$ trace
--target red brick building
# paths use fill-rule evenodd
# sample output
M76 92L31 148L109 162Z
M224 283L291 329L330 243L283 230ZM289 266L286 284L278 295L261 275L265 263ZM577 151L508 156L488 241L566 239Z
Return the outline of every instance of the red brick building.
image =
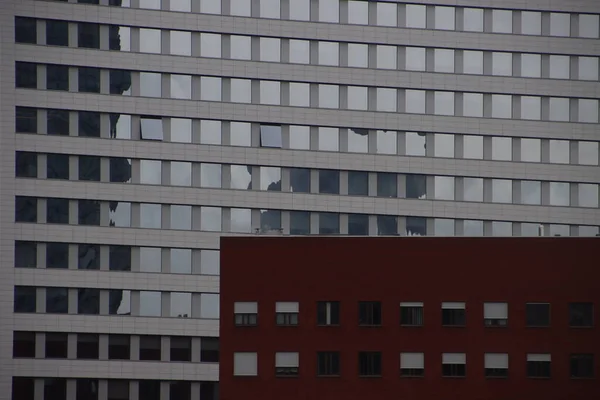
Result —
M598 327L600 304L600 240L595 238L432 238L224 237L221 243L221 343L220 384L222 400L301 400L472 399L501 400L517 399L572 400L600 400L599 364L600 360L600 331Z

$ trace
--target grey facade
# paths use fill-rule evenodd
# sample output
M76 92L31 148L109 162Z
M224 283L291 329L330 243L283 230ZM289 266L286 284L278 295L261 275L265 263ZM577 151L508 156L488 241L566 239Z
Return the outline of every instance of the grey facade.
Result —
M600 234L599 186L600 8L596 0L415 0L411 2L327 0L115 0L60 1L5 0L0 3L0 205L0 305L0 398L30 399L214 399L218 393L219 236L223 235L278 234L529 236L545 235L592 236Z

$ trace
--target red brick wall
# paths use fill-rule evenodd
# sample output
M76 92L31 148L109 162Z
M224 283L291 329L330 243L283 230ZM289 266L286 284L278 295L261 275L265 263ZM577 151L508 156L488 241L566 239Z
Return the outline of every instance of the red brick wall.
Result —
M221 240L221 340L220 386L221 400L298 400L302 399L361 400L409 399L413 400L494 399L600 400L600 331L597 326L600 321L600 239L589 238L303 238L227 237ZM595 328L568 328L568 303L577 301L595 302ZM578 380L569 378L569 357L571 353L595 353L596 379ZM233 327L233 305L234 301L257 301L259 305L259 326L251 328ZM316 351L341 351L341 378L316 378ZM525 306L527 302L551 302L551 328L525 328ZM421 378L399 378L399 353L412 351L425 353L425 376ZM276 351L299 351L300 371L298 378L276 378L273 370ZM383 327L359 327L357 321L357 301L382 300ZM466 328L441 327L441 303L445 301L465 301L467 309ZM441 354L445 352L463 352L467 354L467 378L441 378ZM526 353L552 353L552 379L526 378ZM487 352L509 353L509 379L485 379L483 354ZM508 328L485 328L483 322L483 302L509 302ZM316 301L341 301L341 327L316 327ZM234 377L232 361L234 351L258 351L258 377ZM358 351L382 351L382 378L358 378ZM424 327L401 327L399 323L399 304L402 300L424 302ZM275 327L275 305L276 301L298 301L300 305L299 327Z

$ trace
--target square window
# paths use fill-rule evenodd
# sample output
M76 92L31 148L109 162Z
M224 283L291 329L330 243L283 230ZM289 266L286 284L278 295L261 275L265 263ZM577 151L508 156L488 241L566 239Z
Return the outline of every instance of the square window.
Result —
M33 63L23 62L15 62L15 88L22 88L37 89L37 64Z
M569 303L569 327L592 327L594 322L594 308L592 303Z
M369 7L367 2L363 1L349 0L348 3L348 23L353 24L368 25ZM379 5L383 3L376 3Z
M512 53L498 52L492 52L492 75L501 76L512 76Z
M442 326L466 326L466 318L465 303L450 302L442 303Z
M322 326L335 326L339 325L340 321L340 301L317 301L317 325Z
M320 212L319 215L319 229L318 233L321 235L338 235L340 232L340 227L339 214L326 212Z
M100 25L93 23L83 23L79 22L78 25L78 47L83 48L87 48L100 49Z
M68 46L68 21L50 20L46 20L46 45L64 46Z
M570 36L570 22L571 18L569 13L550 13L550 36L561 36L566 37Z
M551 354L527 354L527 376L531 378L551 378Z
M503 10L493 9L492 12L492 32L497 33L512 33L512 11L508 10Z
M594 378L594 354L573 354L570 358L570 370L571 378Z
M65 224L69 224L69 199L53 198L47 198L46 203L47 206L46 209L47 216L46 217L47 223Z
M284 377L297 376L299 368L299 354L296 352L277 352L275 355L275 375L277 376Z
M521 34L528 35L541 35L542 16L540 12L533 12L521 11Z
M447 377L466 377L466 355L463 353L442 353L442 376Z
M483 51L475 51L463 50L463 73L468 74L479 74L479 75L483 74Z
M15 131L18 133L37 133L37 111L35 108L21 107L16 107L15 110Z
M340 376L340 356L339 352L317 352L317 376Z
M321 65L335 66L339 65L339 46L337 42L328 42L318 41L318 64Z
M410 303L404 302L400 304L400 326L423 326L424 320L423 307L423 303L417 302Z
M318 170L319 178L319 193L324 194L339 194L339 171L335 170Z
M463 8L463 30L470 32L483 32L484 13L483 9L475 8Z
M508 358L508 354L496 353L486 353L484 358L485 364L485 374L486 378L504 378L508 377L508 369L509 363Z
M19 17L15 17L15 42L17 43L36 44L37 40L37 31L36 20L35 18Z
M546 303L526 303L526 327L550 327L550 304Z
M406 7L406 17L405 26L408 28L426 28L426 6L422 5L408 4L404 7Z
M413 71L426 71L426 53L425 48L417 47L405 47L405 66L406 70Z
M382 372L381 352L359 352L358 362L359 366L359 376L363 377L374 376L381 376Z
M37 268L37 243L35 242L25 241L15 240L14 259L14 264L15 268Z
M570 56L553 55L549 55L549 77L553 79L570 79Z
M15 196L15 222L37 222L37 198L21 196Z
M381 302L377 301L359 301L358 308L358 321L359 325L364 326L380 326L382 323L382 307Z

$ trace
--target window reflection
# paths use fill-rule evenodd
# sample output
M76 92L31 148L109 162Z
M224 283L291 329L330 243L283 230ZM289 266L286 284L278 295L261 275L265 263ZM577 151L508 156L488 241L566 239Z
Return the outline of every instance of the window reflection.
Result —
M570 79L570 56L553 55L549 55L549 77L555 79Z
M570 187L569 183L565 182L550 182L550 205L563 206L568 206L570 203Z
M405 93L406 98L405 99L405 109L406 113L418 113L422 114L425 113L425 90L406 90Z
M191 75L187 75L172 74L170 77L170 97L177 99L191 99L191 85L192 79Z
M85 137L100 137L100 121L101 117L99 112L92 112L80 111L78 114L78 135Z
M56 90L69 91L69 67L62 65L46 65L46 89L51 90Z
M15 130L18 133L37 133L37 111L35 108L21 107L16 107Z
M425 156L426 152L426 134L418 132L405 132L406 148L406 155L411 156Z
M339 214L326 212L320 212L319 215L319 234L324 235L339 234L340 232L339 223L340 225L339 218Z
M219 319L219 308L220 310L219 301L219 294L209 293L201 293L201 307L200 314L201 318L214 319Z
M328 42L318 41L318 65L324 65L335 66L339 65L339 48L337 42Z
M16 196L15 199L15 222L37 222L37 199L32 197Z
M60 313L64 314L68 313L68 288L52 287L47 287L46 290L46 313Z
M281 210L260 210L260 220L261 232L274 232L272 231L280 232L282 228L281 225Z
M541 162L541 139L533 139L521 138L521 161L534 162Z
M521 54L521 76L526 77L541 77L541 54Z
M290 235L306 235L310 234L310 213L306 211L290 211Z
M161 205L159 204L154 204L144 203L140 205L140 227L145 228L160 229L162 224Z
M318 170L319 178L319 193L324 194L339 194L339 171L335 170Z
M578 201L580 207L598 207L599 201L599 191L598 193L599 186L595 184L590 184L578 183Z
M78 69L78 74L79 92L94 93L100 93L100 68L80 67Z
M503 137L492 137L492 159L495 160L508 161L512 160L512 139Z
M187 143L191 143L192 133L192 120L183 118L171 118L171 124L170 129L171 141L174 142Z
M597 39L599 36L599 15L595 14L579 14L579 32L578 36L586 38L593 38Z
M140 316L161 316L161 292L153 291L140 291Z
M78 200L78 225L99 226L100 224L100 202L95 200Z
M376 133L377 144L376 152L379 154L397 154L397 132L393 131L377 130Z
M109 270L116 271L131 271L131 246L117 245L110 245L109 248Z
M200 53L201 57L221 58L221 34L206 33L202 32L200 35Z
M542 16L540 12L533 12L521 11L521 34L530 35L541 35Z
M47 112L47 135L57 135L68 136L70 132L69 115L69 110L62 110L49 109Z
M426 28L426 6L422 5L406 4L406 17L405 26L409 28Z
M28 286L14 286L14 313L22 313L29 312L31 313L36 311L36 288Z
M310 193L310 169L300 168L289 168L290 178L290 191L298 193Z
M219 250L201 250L201 274L212 275L219 275L220 265Z
M397 46L376 45L376 51L377 57L376 62L377 68L384 69L391 69L395 70L397 67Z
M15 241L14 262L15 268L37 268L37 243L28 241Z
M427 235L427 226L426 228L427 223L426 218L422 217L406 217L406 233L405 231L406 236L423 236Z
M529 181L523 180L525 181L521 181L521 204L533 204L537 205L541 204L541 182L537 181Z
M434 236L455 236L455 229L454 224L456 222L452 219L445 219L436 218L434 221Z
M435 199L442 200L454 200L454 177L440 176L434 176L434 191Z
M495 236L512 236L512 222L494 221L492 223L492 235Z
M551 97L549 100L549 121L555 121L568 122L570 118L569 111L570 111L569 98L559 98Z
M398 228L397 217L393 216L385 215L377 215L377 235L381 236L388 235L398 235Z
M221 223L222 219L220 207L211 207L201 206L201 230L206 231L214 231L216 232L221 231Z
M319 84L318 88L319 98L319 107L324 108L339 108L339 88L337 85L333 85Z
M497 118L511 118L512 114L512 97L509 95L500 95L492 94L492 117Z
M483 32L483 9L473 8L463 8L463 19L464 17L463 26L463 30L473 32Z
M368 25L368 2L363 1L350 0L348 3L348 23L353 24ZM376 4L381 4L380 2Z
M289 18L292 20L299 20L306 21L310 20L310 0L298 0L290 2L289 7Z
M310 129L308 126L304 126L290 125L289 128L289 137L290 149L297 149L306 150L310 149Z
M37 89L37 65L33 63L19 62L15 62L15 87L22 88Z
M188 162L179 162L171 161L170 166L171 170L171 174L170 181L171 185L180 186L191 186L191 180L192 164Z
M131 96L131 71L127 70L120 70L111 69L109 72L109 93L114 94L126 96ZM119 115L118 113L113 115Z
M69 199L53 198L46 198L47 211L47 217L46 219L47 223L65 224L69 223Z
M328 22L339 23L339 0L319 0L319 21L324 22Z
M483 117L483 94L479 93L463 93L463 116L470 117Z
M192 206L174 205L170 205L170 229L191 230L192 212Z
M483 136L465 135L463 137L463 158L470 159L483 159Z
M212 164L202 163L200 166L201 177L200 182L200 187L211 188L222 188L222 172L220 164Z
M192 293L172 292L170 294L170 317L191 317L192 301Z
M348 96L348 109L359 110L367 110L368 106L368 92L367 87L348 86L347 90Z
M466 201L476 201L480 202L483 201L483 179L479 178L463 178L464 191L463 198Z
M381 88L377 88L376 94L377 96L376 101L377 109L378 111L395 112L397 111L397 90L395 89Z
M247 60L251 60L251 40L250 36L230 35L230 59ZM232 13L233 11L233 4L232 6Z
M508 10L492 10L492 32L497 33L512 33L512 11Z
M37 153L17 151L15 159L15 177L27 177L36 178L38 170Z
M570 156L570 144L568 140L549 140L549 150L550 152L549 159L551 163L569 164Z
M347 130L348 140L348 152L364 153L368 153L368 130L362 129L353 129L351 128Z
M464 220L463 223L463 230L464 236L483 236L483 221L477 220Z
M415 47L406 47L405 52L405 56L406 70L419 71L425 71L426 67L426 53L425 48Z
M145 184L161 184L162 178L162 162L158 160L140 160L140 183Z
M160 29L140 28L139 31L139 51L143 53L150 53L161 54L161 33Z
M140 262L139 267L141 272L154 272L158 273L161 272L162 266L162 261L161 248L147 247L140 247L139 250L140 258ZM171 252L174 250L176 249L172 249Z
M170 54L175 55L192 56L191 47L191 32L179 31L172 30L170 33L170 47L169 45ZM173 6L173 0L171 0L171 6Z
M521 96L521 119L536 120L541 120L541 98L534 96Z
M578 111L579 111L578 121L588 123L598 123L599 110L598 108L599 104L598 100L592 99L579 99Z
M289 83L289 106L309 107L310 103L310 85L306 83L295 83L291 82L293 83Z
M406 174L406 198L411 199L426 199L426 175Z
M116 227L131 227L131 203L125 202L116 202L112 201L114 202L109 202L109 226Z
M64 243L53 242L51 243L46 243L46 268L59 269L67 269L69 266L69 243Z
M599 67L599 57L584 57L580 56L578 62L578 79L585 80L598 81Z
M326 151L339 151L339 128L319 127L318 130L318 140L319 150Z
M434 72L441 72L454 73L454 50L446 49L434 49Z
M83 23L79 22L78 25L78 47L83 48L89 48L100 49L100 25L92 23Z
M271 191L281 191L281 168L277 167L264 167L260 166L260 190Z
M494 52L492 54L492 74L502 76L512 76L512 53Z
M348 171L348 195L364 196L368 196L369 176L368 172L360 171ZM386 182L381 182L384 184Z
M100 301L100 289L95 289L87 288L83 289L79 288L78 293L77 314L95 315L99 315Z
M109 315L131 315L131 292L128 290L109 290Z
M366 214L348 214L348 235L362 235L366 236L369 232L369 216Z
M161 97L162 90L161 73L140 72L140 96L151 97Z
M230 208L230 231L238 233L250 233L252 229L251 218L251 209Z
M454 158L454 135L450 134L434 134L434 157L441 157Z
M249 166L237 165L231 165L230 168L231 181L230 182L230 188L233 189L252 190L252 181L251 168L253 168Z
M512 181L508 179L492 179L492 202L501 203L512 203Z
M261 147L282 148L282 137L281 126L277 125L267 125L261 124L260 129L260 143Z
M238 146L251 147L251 124L243 122L230 122L230 144L233 146Z
M303 40L289 39L289 63L310 64L310 46L308 40Z
M79 164L78 169L79 177L78 175L79 180L96 181L100 181L100 157L94 156L79 156Z
M390 197L394 198L397 197L397 189L398 185L397 180L397 175L394 173L385 173L377 172L377 197Z
M580 141L578 148L578 163L584 165L598 165L599 158L598 156L599 152L598 147L598 142Z
M348 60L347 62L349 67L360 67L364 68L368 67L368 45L352 43L348 43L347 48L348 56Z

